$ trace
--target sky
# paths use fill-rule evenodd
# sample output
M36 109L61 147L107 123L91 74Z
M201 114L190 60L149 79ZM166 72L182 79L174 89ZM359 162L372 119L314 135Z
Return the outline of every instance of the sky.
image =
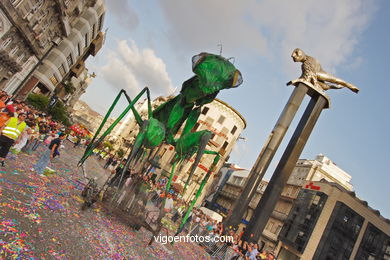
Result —
M389 107L390 91L387 77L390 73L390 53L388 49L390 45L390 0L329 0L325 1L301 0L292 1L270 0L190 0L186 1L172 0L156 1L108 0L104 27L107 31L105 44L98 55L87 60L89 71L98 74L81 98L100 114L105 114L120 89L124 89L133 97L145 86L149 86L154 97L171 94L180 90L182 83L193 75L191 68L191 57L201 52L220 53L222 44L222 57L234 57L234 65L241 71L244 82L240 87L221 91L218 97L231 105L244 116L248 125L242 135L247 141L239 141L232 152L230 161L248 169L252 166L292 92L292 86L285 86L287 82L300 76L300 64L293 62L290 56L293 49L299 47L309 55L318 59L326 71L356 85L361 91L356 94L347 89L327 91L331 99L331 108L323 111L300 157L313 160L317 154L324 154L350 175L358 197L367 201L372 208L380 210L383 216L390 218L390 188L390 174L387 162L390 158L390 132ZM308 101L305 100L277 152L266 174L266 178L270 178L287 144ZM124 107L125 101L115 111L116 116Z

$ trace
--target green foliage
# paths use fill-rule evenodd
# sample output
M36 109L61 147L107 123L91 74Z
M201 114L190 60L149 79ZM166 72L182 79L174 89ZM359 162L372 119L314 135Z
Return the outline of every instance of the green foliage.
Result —
M63 84L65 92L68 94L72 94L75 90L75 88L72 82L68 81Z
M121 147L117 152L118 157L121 158L124 156L125 152Z
M39 94L29 94L26 100L28 104L41 111L45 111L47 106L48 106L49 100L50 99L46 96Z
M65 106L62 101L57 101L57 103L53 106L55 107L50 108L48 112L51 115L54 120L62 122L64 125L69 126L71 125L71 122L69 120L67 111Z

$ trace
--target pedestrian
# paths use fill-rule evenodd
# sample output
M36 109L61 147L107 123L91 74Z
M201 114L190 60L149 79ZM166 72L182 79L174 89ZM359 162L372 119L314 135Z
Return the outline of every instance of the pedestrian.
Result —
M107 169L111 164L114 160L114 155L111 155L104 166L102 167L105 169Z
M0 163L3 168L5 165L4 161L12 145L16 144L20 141L21 135L25 128L26 128L26 124L24 121L26 117L26 113L20 113L17 118L15 117L11 117L0 129L1 134L0 137Z
M33 121L27 120L25 121L27 126L26 127L21 135L20 135L21 137L18 143L14 145L11 149L11 153L12 152L17 155L18 154L19 154L22 149L23 148L24 148L30 138L32 133L33 133L33 129L31 129L35 126L35 122Z
M258 249L258 245L253 243L250 243L248 247L248 249L246 255L246 259L249 260L256 260L256 258L259 253Z
M36 163L32 169L33 171L35 170L38 174L42 175L48 164L49 164L50 160L54 158L54 154L59 153L58 150L60 147L62 140L66 139L66 135L65 133L61 133L58 138L55 139L51 141L50 145L46 148L46 150L42 155L42 156L38 162Z
M12 105L7 105L3 111L3 112L0 113L0 127L2 127L10 118L14 116L15 109L14 108Z
M6 102L8 98L8 96L4 94L3 94L1 95L0 96L0 110L6 107L5 101Z
M76 137L77 139L73 147L74 148L78 147L81 141L81 138L80 137Z

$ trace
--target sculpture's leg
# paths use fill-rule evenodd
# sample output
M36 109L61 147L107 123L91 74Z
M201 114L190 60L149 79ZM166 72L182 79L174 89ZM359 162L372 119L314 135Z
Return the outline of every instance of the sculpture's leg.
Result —
M201 107L196 107L198 108L193 109L190 113L186 121L186 123L182 133L182 135L189 133L190 133L193 128L197 122L199 118L201 111Z
M352 91L356 93L358 93L359 89L355 86L352 84L348 83L345 81L341 79L327 73L319 72L321 73L317 73L317 76L318 80L326 81L329 82L341 85L342 86L349 88Z
M212 137L212 133L208 131L204 131L204 133L200 138L197 153L194 162L191 167L190 172L185 184L183 194L184 194L193 175L199 163L204 152L208 142L211 138ZM188 138L191 136L189 135L185 136Z
M92 152L93 149L96 148L96 144L102 142L103 140L112 130L128 112L130 109L134 109L134 106L136 102L140 99L142 95L146 92L149 99L150 99L150 95L149 88L145 87L126 108L122 113L111 125L99 138L94 144L92 139L89 150L88 151L88 146L85 153L81 159L80 158L79 165L80 165L87 159ZM110 107L111 110L114 107ZM110 109L108 113L111 113ZM119 97L117 97L116 102ZM97 134L95 134L96 138ZM104 119L103 122L105 122Z
M84 162L86 158L88 158L92 151L95 147L93 147L95 139L96 139L104 125L108 119L112 111L116 105L120 98L120 96L126 92L122 89L118 94L114 100L114 101L110 107L104 118L102 122L98 128L94 136L91 141L88 145L81 160L80 159L79 165L80 165Z
M191 212L197 200L201 194L203 189L220 158L219 152L211 151L206 150L205 152L204 150L204 154L211 154L216 155L213 162L208 171L203 179L197 192L194 199L192 201L178 229L178 230L175 235L176 236L181 232L188 219Z
M121 187L124 175L127 170L128 170L130 163L132 160L137 154L142 144L145 137L145 134L147 130L148 125L148 121L144 121L143 125L140 131L137 136L133 146L133 148L121 172L121 175L120 180L118 186L119 188L115 195L113 197L114 201L119 193L120 194L123 188L124 187Z
M187 115L191 114L192 107L195 105L191 104L187 104L183 96L179 94L178 98L179 97L176 102L172 108L167 121L166 126L166 141L168 144L175 145L174 135L175 135L178 129L178 124L184 123L185 119L187 119L188 121L189 116Z

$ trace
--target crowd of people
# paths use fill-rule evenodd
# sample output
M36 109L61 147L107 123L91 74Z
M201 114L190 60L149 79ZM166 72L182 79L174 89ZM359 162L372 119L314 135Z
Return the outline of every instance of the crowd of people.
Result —
M66 127L62 124L53 120L51 116L30 106L24 101L12 98L6 93L0 90L0 167L5 167L7 155L11 152L17 156L20 153L31 154L41 146L44 151L40 153L38 162L30 169L42 175L51 160L60 155L61 143L66 137ZM186 212L188 205L181 197L177 191L173 190L166 194L165 187L168 180L166 177L162 177L157 180L155 171L149 169L148 174L144 174L140 177L135 170L127 170L123 176L121 175L126 160L104 151L95 148L94 154L107 160L103 167L108 170L112 175L108 183L109 186L116 186L122 189L123 185L130 186L137 178L141 180L140 192L145 194L144 204L146 204L146 198L153 201L158 208L166 197L164 209L173 223L180 223ZM209 216L198 209L194 208L189 217L186 224L178 233L184 230L188 232L201 229L207 231L209 236L216 236L229 235L234 238L233 242L227 242L227 245L237 253L234 259L242 258L251 260L258 259L274 259L273 254L265 251L260 252L259 245L245 242L241 238L243 231L239 234L231 230L225 230L223 224L213 219ZM81 145L88 145L85 139L79 138L75 143L74 147Z
M274 260L275 258L273 253L265 250L261 250L259 244L254 243L245 241L242 239L245 229L238 233L231 229L225 229L223 223L215 220L203 212L199 208L198 210L194 209L194 216L195 216L192 220L191 230L188 231L191 233L199 233L200 230L204 230L207 231L209 236L221 236L225 235L233 238L233 242L232 240L224 243L235 252L234 256L231 258L229 260L242 258L241 259L253 260L260 259Z
M66 136L66 127L61 123L53 120L51 116L30 106L24 101L13 98L3 91L0 91L0 166L5 168L7 155L11 152L16 155L22 152L30 154L37 150L39 146L44 146L44 153L40 155L40 159L31 170L36 172L42 176L50 160L60 155L61 142Z
M186 223L176 234L183 232L187 232L193 234L205 234L210 237L227 235L233 237L233 242L226 242L226 245L235 252L233 259L246 259L250 260L261 259L275 259L274 253L261 249L258 244L246 242L242 240L243 231L239 233L232 230L224 228L223 222L219 222L208 215L198 208L194 208L190 214ZM180 196L178 192L173 189L166 195L165 188L169 178L162 176L157 179L155 171L149 169L148 173L142 174L141 193L143 194L137 197L141 200L146 204L146 200L152 202L155 206L159 208L165 196L166 198L164 208L167 217L175 224L174 228L178 228L188 208L188 203ZM108 154L103 168L108 169L112 176L109 182L109 186L129 186L137 177L137 171L133 170L126 171L122 177L121 173L126 160L121 160L112 154Z

